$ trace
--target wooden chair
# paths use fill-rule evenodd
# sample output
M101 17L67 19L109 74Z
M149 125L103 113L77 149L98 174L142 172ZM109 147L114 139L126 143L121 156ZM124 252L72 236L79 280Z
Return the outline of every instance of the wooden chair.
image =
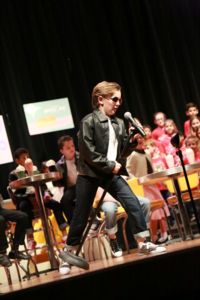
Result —
M32 258L29 262L29 264L27 267L31 276L35 274L38 276L39 272L37 268L37 264L49 261L47 245L43 244L42 246L36 246L36 247L31 253ZM40 217L40 211L38 206L35 200L33 198L33 210L34 218L33 223L34 221L35 225L33 225L34 229L34 235L43 234L43 232L42 223ZM47 208L47 213L50 230L53 239L57 254L59 250L51 220L51 211ZM12 189L11 189L9 185L7 188L8 194L10 197L14 205L16 205L16 202L15 195ZM25 243L26 252L28 250ZM43 237L44 242L46 243L44 239Z
M20 259L10 259L15 265L18 277L19 282L23 281L22 280L20 269L22 270L24 274L23 279L28 279L28 280L34 275L39 276L38 268L33 259L31 255L30 257L27 261L27 262L26 266L23 265ZM7 240L11 250L12 248L13 242L13 238L15 230L16 223L14 222L8 222L7 231ZM25 251L27 255L28 253L28 251L26 247L26 245L24 242L24 253ZM30 266L34 267L34 273L31 273Z
M195 174L189 174L188 177L189 184L192 191L192 195L194 200L199 200L200 198L199 179L198 173L193 173ZM186 181L184 176L180 176L179 178L178 176L178 182L182 196L182 200L185 201L190 201L190 197L187 186ZM166 185L168 189L172 194L172 196L170 196L168 200L171 201L172 201L173 204L177 202L178 201L176 196L175 194L175 190L173 182L170 179L164 182Z
M177 197L175 194L175 188L172 180L170 179L166 181L165 182L165 183L168 189L172 195L166 199L169 205L172 209L177 225L178 231L180 236L182 236L182 224L180 216L179 205ZM199 177L197 171L196 173L190 174L188 175L188 179L192 194L193 199L196 201L196 200L200 200ZM181 193L181 197L184 204L188 203L191 201L187 186L186 181L184 176L180 176L179 178L178 176L178 183ZM190 222L189 218L186 207L185 206L186 215L188 219ZM190 228L192 230L191 225Z
M12 285L13 283L13 277L16 279L17 278L20 283L21 281L26 279L29 280L33 274L30 273L30 269L29 267L31 263L33 264L35 268L35 272L34 275L39 276L39 273L37 267L32 259L32 257L26 261L26 267L25 264L20 261L22 260L16 259L10 259L12 265L9 267L0 266L1 267L4 269L6 276L8 285ZM9 222L11 221L7 222L6 236L7 236L8 243L10 250L12 247L13 241L13 237L15 230L15 222ZM24 247L24 251L28 254L25 244ZM15 277L14 272L16 270L16 278ZM12 270L13 265L15 266L15 270L13 268Z
M121 206L119 206L117 212L117 224L120 220L121 222L122 234L124 246L125 246L125 250L128 254L130 251L130 249L128 240L126 232L126 226L128 218L128 216L123 207ZM104 213L101 213L101 214L103 221L99 230L99 235L103 234L107 234L105 232L105 224Z
M84 243L82 251L83 256L89 261L108 258L112 257L109 240L105 229L105 221L104 214L105 213L101 212L101 223L96 231L91 236L90 232ZM125 249L129 254L129 246L127 237L126 232L126 224L128 216L127 215L125 211L122 207L119 207L117 213L117 222L122 220L122 231L123 239L125 247ZM93 204L94 209L98 206L99 198L95 197Z

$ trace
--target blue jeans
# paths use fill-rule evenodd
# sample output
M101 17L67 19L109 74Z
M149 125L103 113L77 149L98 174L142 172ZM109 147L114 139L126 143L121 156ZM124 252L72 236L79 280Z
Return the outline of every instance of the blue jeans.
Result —
M116 233L118 228L117 225L117 217L116 212L117 214L118 207L117 203L112 201L105 201L101 206L101 210L104 212L105 216L105 228L108 234L114 234Z
M146 237L150 235L147 229L145 220L138 198L134 195L126 181L122 177L118 175L114 175L111 177L106 176L103 178L94 178L92 177L79 175L77 179L76 189L76 193L77 199L75 208L68 235L67 244L74 246L80 244L82 235L87 224L88 219L90 212L96 193L98 187L100 186L107 191L116 199L120 202L123 207L128 215L129 221L131 227L132 233L136 236Z
M118 205L116 202L112 201L104 201L102 205L101 206L101 210L104 212L105 216L105 227L108 234L115 234L117 231L117 218L116 214L118 209ZM145 219L146 223L150 222L149 221L150 211L150 200L144 197L137 196L140 203Z
M150 200L148 198L140 196L137 196L143 212L143 214L145 218L146 223L149 223L150 217Z

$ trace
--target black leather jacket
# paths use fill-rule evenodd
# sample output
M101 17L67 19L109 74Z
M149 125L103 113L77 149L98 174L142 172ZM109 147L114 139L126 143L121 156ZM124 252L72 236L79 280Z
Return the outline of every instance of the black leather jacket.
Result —
M79 134L78 132L79 152L80 156L79 160L78 169L80 174L89 176L94 177L101 177L107 175L111 175L113 169L115 165L115 161L109 161L107 158L107 154L109 139L109 135L108 118L101 111L97 109L90 114L84 117L81 122L80 127ZM125 166L125 162L124 158L130 153L131 144L128 145L127 151L123 153L123 157L121 154L123 150L126 143L127 137L124 121L114 116L111 121L116 134L116 137L118 141L117 158L116 160L121 163ZM123 174L127 174L124 169Z

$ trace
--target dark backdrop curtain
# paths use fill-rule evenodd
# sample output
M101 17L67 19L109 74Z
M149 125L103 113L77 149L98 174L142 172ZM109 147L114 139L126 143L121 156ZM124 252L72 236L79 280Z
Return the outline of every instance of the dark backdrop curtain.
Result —
M190 101L199 102L200 57L199 53L200 43L199 39L200 1L185 0L41 0L8 0L1 4L0 27L0 113L4 118L12 151L21 146L28 148L31 156L37 165L42 161L50 158L58 159L57 138L64 134L72 134L77 142L76 136L80 119L86 114L91 112L90 96L93 86L100 81L105 80L119 81L123 88L124 103L119 112L122 117L125 111L129 111L143 122L153 126L153 114L157 111L164 111L168 117L173 118L181 131L185 116L185 104ZM63 131L34 136L29 136L22 105L27 103L59 98L68 97L76 126L74 130ZM0 165L0 187L5 198L8 172L13 169L15 163Z

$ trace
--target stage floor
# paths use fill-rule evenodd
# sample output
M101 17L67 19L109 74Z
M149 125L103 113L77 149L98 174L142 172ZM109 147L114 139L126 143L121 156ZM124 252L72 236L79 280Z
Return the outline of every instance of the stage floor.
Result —
M172 280L171 276L177 272L177 276L181 276L182 272L187 268L186 260L190 259L191 268L193 264L197 266L195 260L200 257L200 236L194 238L196 239L184 241L172 241L166 246L167 250L166 253L143 255L137 253L137 250L133 250L128 254L124 253L123 257L117 258L112 258L90 262L90 269L86 271L76 267L72 267L71 273L67 275L60 275L58 271L51 271L46 273L40 274L40 277L32 276L30 280L26 280L21 282L15 282L11 285L5 284L6 283L0 285L0 290L1 296L12 296L14 297L20 293L26 292L30 291L31 294L35 289L40 290L45 288L49 289L50 286L57 286L57 287L69 284L69 289L73 280L80 283L84 278L93 280L97 274L111 281L111 274L124 274L124 276L129 276L134 269L137 274L138 270L142 270L148 274L148 276L154 275L154 268L158 270L157 265L160 271L161 269L163 274L157 274L156 277L167 275L165 271L170 272L168 280ZM0 273L4 272L4 268L0 268ZM200 259L198 259L198 266L200 263ZM130 279L126 278L127 282ZM175 277L173 280L178 280Z

